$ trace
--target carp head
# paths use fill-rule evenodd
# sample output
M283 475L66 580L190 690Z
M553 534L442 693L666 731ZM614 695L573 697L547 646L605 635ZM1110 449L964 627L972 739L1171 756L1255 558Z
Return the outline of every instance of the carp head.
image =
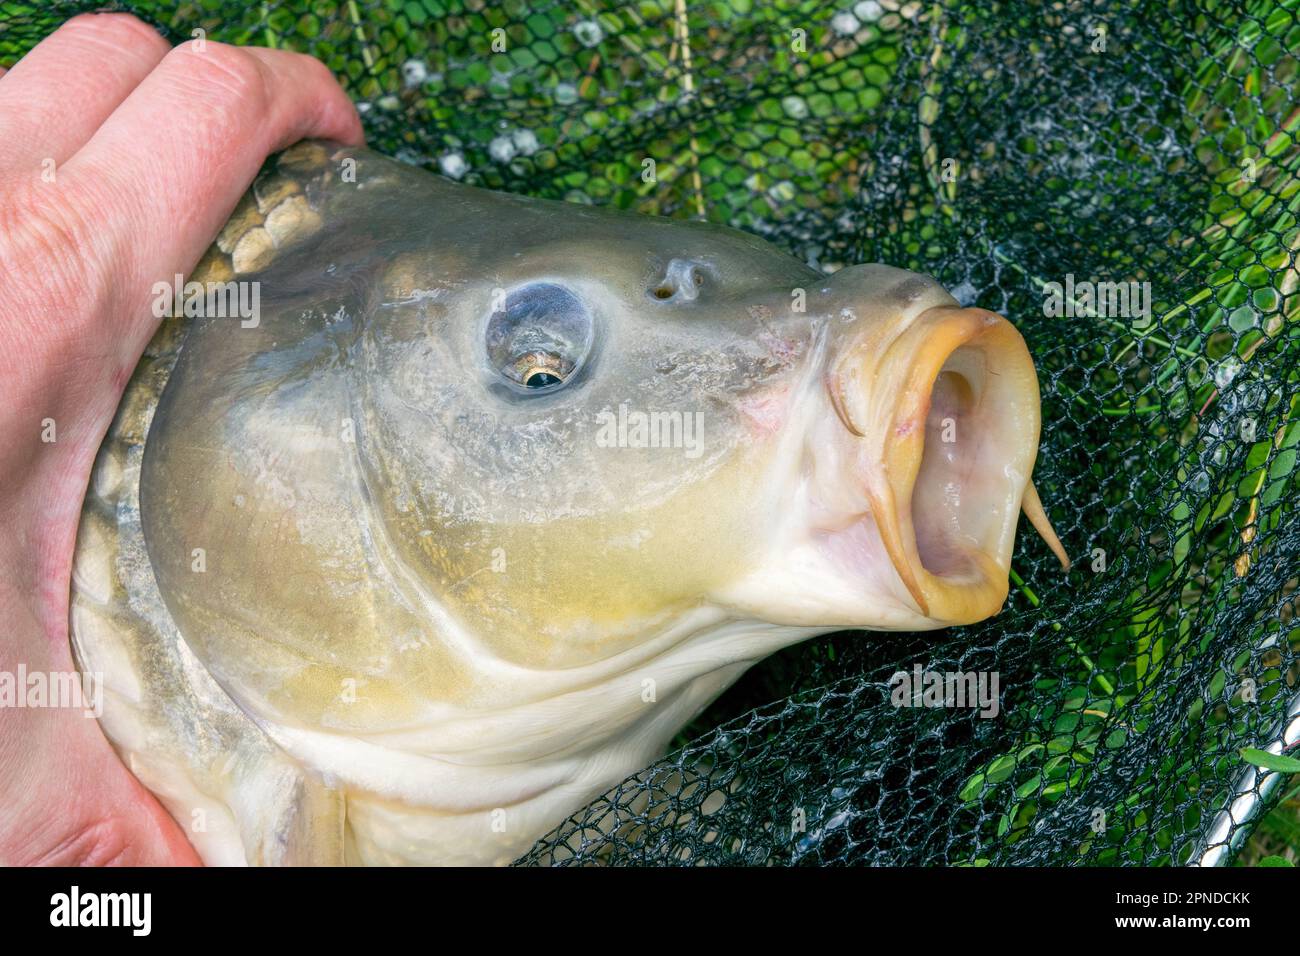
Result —
M160 594L186 645L225 692L298 765L346 794L347 858L364 862L504 862L514 857L576 807L660 755L672 735L753 662L780 647L833 628L926 629L981 621L1002 607L1021 508L1065 560L1030 483L1041 429L1035 366L1018 331L999 315L961 306L931 278L880 265L851 266L827 277L744 232L473 190L357 149L324 159L305 192L322 226L259 273L262 315L255 327L202 318L191 327L150 429L139 486L144 535Z

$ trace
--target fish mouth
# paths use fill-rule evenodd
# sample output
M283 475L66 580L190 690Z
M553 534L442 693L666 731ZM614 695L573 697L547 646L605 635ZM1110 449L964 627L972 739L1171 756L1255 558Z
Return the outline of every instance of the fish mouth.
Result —
M1016 525L1022 509L1067 569L1070 563L1042 508L1031 481L1040 434L1039 388L1033 362L1018 330L995 312L955 306L938 306L921 313L902 330L878 327L853 338L834 360L827 373L827 397L842 427L845 461L837 462L839 494L859 501L858 511L825 530L822 542L841 571L880 581L884 558L920 614L938 626L974 623L997 613L1006 600Z

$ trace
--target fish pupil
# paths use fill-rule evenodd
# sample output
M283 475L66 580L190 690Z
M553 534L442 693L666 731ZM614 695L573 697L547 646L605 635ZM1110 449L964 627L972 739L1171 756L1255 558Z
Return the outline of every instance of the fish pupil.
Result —
M524 383L527 388L542 388L561 383L561 378L547 372L537 371L530 374L526 379Z

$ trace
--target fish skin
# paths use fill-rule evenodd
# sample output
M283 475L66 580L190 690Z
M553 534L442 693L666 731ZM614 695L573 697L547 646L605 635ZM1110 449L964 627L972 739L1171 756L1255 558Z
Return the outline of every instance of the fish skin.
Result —
M261 307L255 326L229 318L165 319L135 373L97 462L78 540L71 625L80 665L106 675L105 732L210 863L509 863L571 811L660 756L673 734L757 660L787 644L846 626L917 629L952 624L926 608L950 583L925 572L911 538L891 551L868 519L891 449L861 461L869 437L899 428L889 416L905 391L920 403L908 419L919 440L929 398L880 358L906 345L937 367L929 326L962 343L996 324L967 313L932 279L885 266L858 266L828 278L753 236L709 224L665 220L473 189L360 149L304 142L270 163L192 276L196 281L257 281ZM494 315L546 311L547 335L581 355L561 387L537 392L517 386L491 350ZM1006 517L988 562L993 579L1005 561L1038 441L1037 383L1024 381L1012 402L1023 436L998 436L1025 473L998 490ZM700 425L698 447L628 447L627 410ZM1015 330L1000 319L987 355L1034 373ZM997 607L954 578L954 613L985 617ZM847 529L821 530L827 510L849 514ZM941 539L952 510L922 524ZM916 566L927 590L896 571ZM920 449L894 469L920 468Z

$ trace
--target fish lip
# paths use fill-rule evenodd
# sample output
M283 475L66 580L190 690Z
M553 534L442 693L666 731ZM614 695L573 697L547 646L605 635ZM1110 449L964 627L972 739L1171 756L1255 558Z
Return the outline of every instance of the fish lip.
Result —
M851 447L853 465L843 479L854 483L862 506L856 515L843 515L832 536L863 522L871 525L879 538L880 560L892 566L896 591L923 616L939 625L970 624L998 613L1006 599L1016 523L1036 458L1040 428L1038 380L1026 345L1015 327L994 312L952 304L926 309L903 327L867 329L837 353L826 373L826 399L839 423L838 441ZM931 404L939 378L953 364L975 378L981 354L985 367L973 405L967 410L972 434L962 453L973 456L962 481L946 482L942 453L935 454L926 474L922 474ZM936 501L936 486L946 492L956 486L951 501ZM937 567L926 566L937 554L944 558ZM966 463L957 456L954 477Z

